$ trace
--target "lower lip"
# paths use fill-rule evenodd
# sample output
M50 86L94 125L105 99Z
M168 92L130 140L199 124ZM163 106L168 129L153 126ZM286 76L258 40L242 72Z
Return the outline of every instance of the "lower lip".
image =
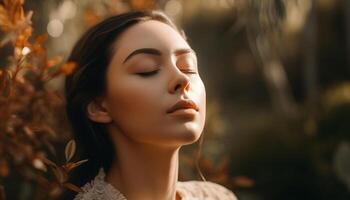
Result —
M173 112L169 113L171 115L188 116L194 116L197 112L196 110L189 108L187 109L179 109Z

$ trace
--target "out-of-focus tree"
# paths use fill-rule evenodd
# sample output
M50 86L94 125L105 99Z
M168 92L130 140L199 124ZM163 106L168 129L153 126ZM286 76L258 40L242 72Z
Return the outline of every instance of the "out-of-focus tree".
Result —
M22 183L32 182L37 186L36 190L45 192L35 192L30 197L40 199L49 197L54 198L58 196L62 186L80 192L80 188L68 182L68 173L75 168L86 161L72 162L76 147L74 141L69 142L66 147L66 162L62 165L56 164L58 160L52 161L48 159L56 155L56 145L65 143L69 138L69 129L65 121L62 97L58 92L50 88L48 84L52 79L69 74L75 68L75 63L62 63L62 57L48 57L44 45L46 34L32 36L33 29L31 21L33 11L25 12L23 8L23 0L6 0L0 3L0 28L3 33L0 42L0 48L9 49L9 55L2 55L2 59L8 58L6 65L0 67L0 185L13 181L16 186ZM5 191L11 191L11 189L1 187L2 200L6 197ZM30 198L23 192L19 198Z

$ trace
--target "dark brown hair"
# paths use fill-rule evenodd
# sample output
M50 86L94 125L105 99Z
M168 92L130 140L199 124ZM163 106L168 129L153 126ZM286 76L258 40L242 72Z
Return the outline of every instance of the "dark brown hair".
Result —
M74 72L66 78L65 89L67 115L72 127L75 138L78 144L78 152L83 159L90 159L87 163L77 169L73 174L73 184L81 185L92 179L102 166L107 172L111 165L115 155L113 145L103 124L96 123L90 120L87 115L86 110L87 105L96 98L103 95L106 85L106 70L111 60L112 56L115 52L113 46L118 39L118 36L131 26L144 21L155 20L168 24L176 30L180 32L170 19L161 12L157 11L134 11L110 17L90 28L78 41L72 51L68 61L74 61L77 66Z

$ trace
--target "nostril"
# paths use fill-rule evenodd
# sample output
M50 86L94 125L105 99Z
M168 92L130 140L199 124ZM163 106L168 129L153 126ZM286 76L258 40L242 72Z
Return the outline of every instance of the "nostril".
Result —
M177 84L175 87L174 91L176 91L180 88L181 90L181 84Z
M182 92L189 90L190 80L190 78L185 74L180 71L176 71L178 72L174 74L174 75L169 83L170 83L169 88L169 92L172 93L178 92L179 89Z
M175 87L174 91L176 91L180 89L181 90L188 90L189 84L189 80L187 79L183 79L183 81L182 82L177 84Z

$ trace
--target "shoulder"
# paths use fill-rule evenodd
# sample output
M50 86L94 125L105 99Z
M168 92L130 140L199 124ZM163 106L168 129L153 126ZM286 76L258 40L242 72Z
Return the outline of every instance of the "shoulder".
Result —
M232 191L221 185L208 181L187 181L185 182L178 182L177 189L181 196L185 199L187 199L186 197L193 199L217 200L237 200L237 198L233 193Z

